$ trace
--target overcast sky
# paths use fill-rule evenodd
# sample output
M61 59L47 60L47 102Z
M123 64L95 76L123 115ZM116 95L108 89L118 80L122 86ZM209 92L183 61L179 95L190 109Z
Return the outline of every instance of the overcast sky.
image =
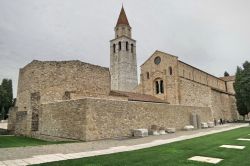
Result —
M137 51L138 67L156 50L160 50L178 56L180 60L199 68L216 76L222 76L226 69L230 74L235 74L236 66L241 64L246 60L250 60L250 0L12 0L11 0L0 0L0 79L5 78L11 78L13 81L14 93L16 93L18 74L18 69L35 59L40 60L78 60L107 67L109 67L109 40L114 39L114 28L123 2L132 30L133 39L137 40Z

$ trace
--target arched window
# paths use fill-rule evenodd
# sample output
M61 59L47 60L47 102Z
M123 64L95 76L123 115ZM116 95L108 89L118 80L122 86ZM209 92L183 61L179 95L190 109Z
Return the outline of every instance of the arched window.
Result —
M128 46L129 48L129 43L127 41L126 43L126 51L130 50L129 49Z
M113 44L113 53L117 52L116 51L116 46L117 45Z
M121 42L119 42L119 52L121 49Z
M134 50L134 46L135 45L131 44L131 51L133 54Z
M172 67L169 67L169 75L172 75L173 74Z
M159 79L155 81L155 93L158 94L163 94L164 92L164 84L163 80L159 80Z

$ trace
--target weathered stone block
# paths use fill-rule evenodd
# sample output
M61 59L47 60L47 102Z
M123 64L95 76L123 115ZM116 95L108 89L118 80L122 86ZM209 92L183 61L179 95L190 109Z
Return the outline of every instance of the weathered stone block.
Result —
M191 123L194 127L196 130L198 128L197 121L197 115L193 113L191 115Z
M184 127L184 130L189 131L194 129L194 126L190 125L188 125Z
M201 129L201 120L200 115L197 114L196 116L197 122L197 128L200 129Z
M161 134L157 131L152 131L152 135L155 135L156 136Z
M214 123L215 122L208 122L208 126L209 128L213 128L215 126Z
M133 132L134 137L144 137L148 136L148 129L134 129Z
M206 122L202 122L201 125L202 128L208 128L208 124Z
M166 131L168 133L175 133L176 131L176 129L174 128L167 128Z
M166 134L165 130L159 130L159 134L161 135L165 135Z

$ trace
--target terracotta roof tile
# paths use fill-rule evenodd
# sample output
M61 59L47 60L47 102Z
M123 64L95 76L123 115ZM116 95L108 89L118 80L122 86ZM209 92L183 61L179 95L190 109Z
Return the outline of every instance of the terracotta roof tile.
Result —
M123 7L122 8L120 12L120 13L116 26L121 25L128 25L129 27L129 24L125 11Z

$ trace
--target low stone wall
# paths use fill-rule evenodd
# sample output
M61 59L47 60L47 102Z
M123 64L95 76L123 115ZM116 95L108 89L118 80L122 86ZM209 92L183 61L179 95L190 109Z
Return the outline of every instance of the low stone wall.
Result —
M55 137L68 138L72 139L85 140L86 112L86 104L85 100L71 100L69 101L59 102L55 103L45 104L42 105L42 108L39 114L39 133L43 135L47 135Z
M174 127L178 129L182 129L186 125L190 125L190 119L191 113L195 113L201 116L201 121L207 122L212 120L212 116L210 108L206 107L181 106L179 105L170 105L163 103L138 102L128 101L99 100L92 99L86 99L86 104L88 108L87 113L86 140L93 140L128 136L132 136L132 130L139 128L145 128L150 129L151 125L155 125L165 127Z
M88 98L88 99L73 100L48 104L43 104L39 122L39 130L40 134L49 135L59 137L84 140L88 141L92 140L105 139L119 137L131 136L133 129L140 128L149 128L154 125L165 127L173 127L180 129L190 124L190 119L191 113L195 113L201 116L201 121L205 122L213 120L210 108L206 107L181 106L179 105L170 105L163 103L137 102L131 101L106 100L104 99L92 99Z

